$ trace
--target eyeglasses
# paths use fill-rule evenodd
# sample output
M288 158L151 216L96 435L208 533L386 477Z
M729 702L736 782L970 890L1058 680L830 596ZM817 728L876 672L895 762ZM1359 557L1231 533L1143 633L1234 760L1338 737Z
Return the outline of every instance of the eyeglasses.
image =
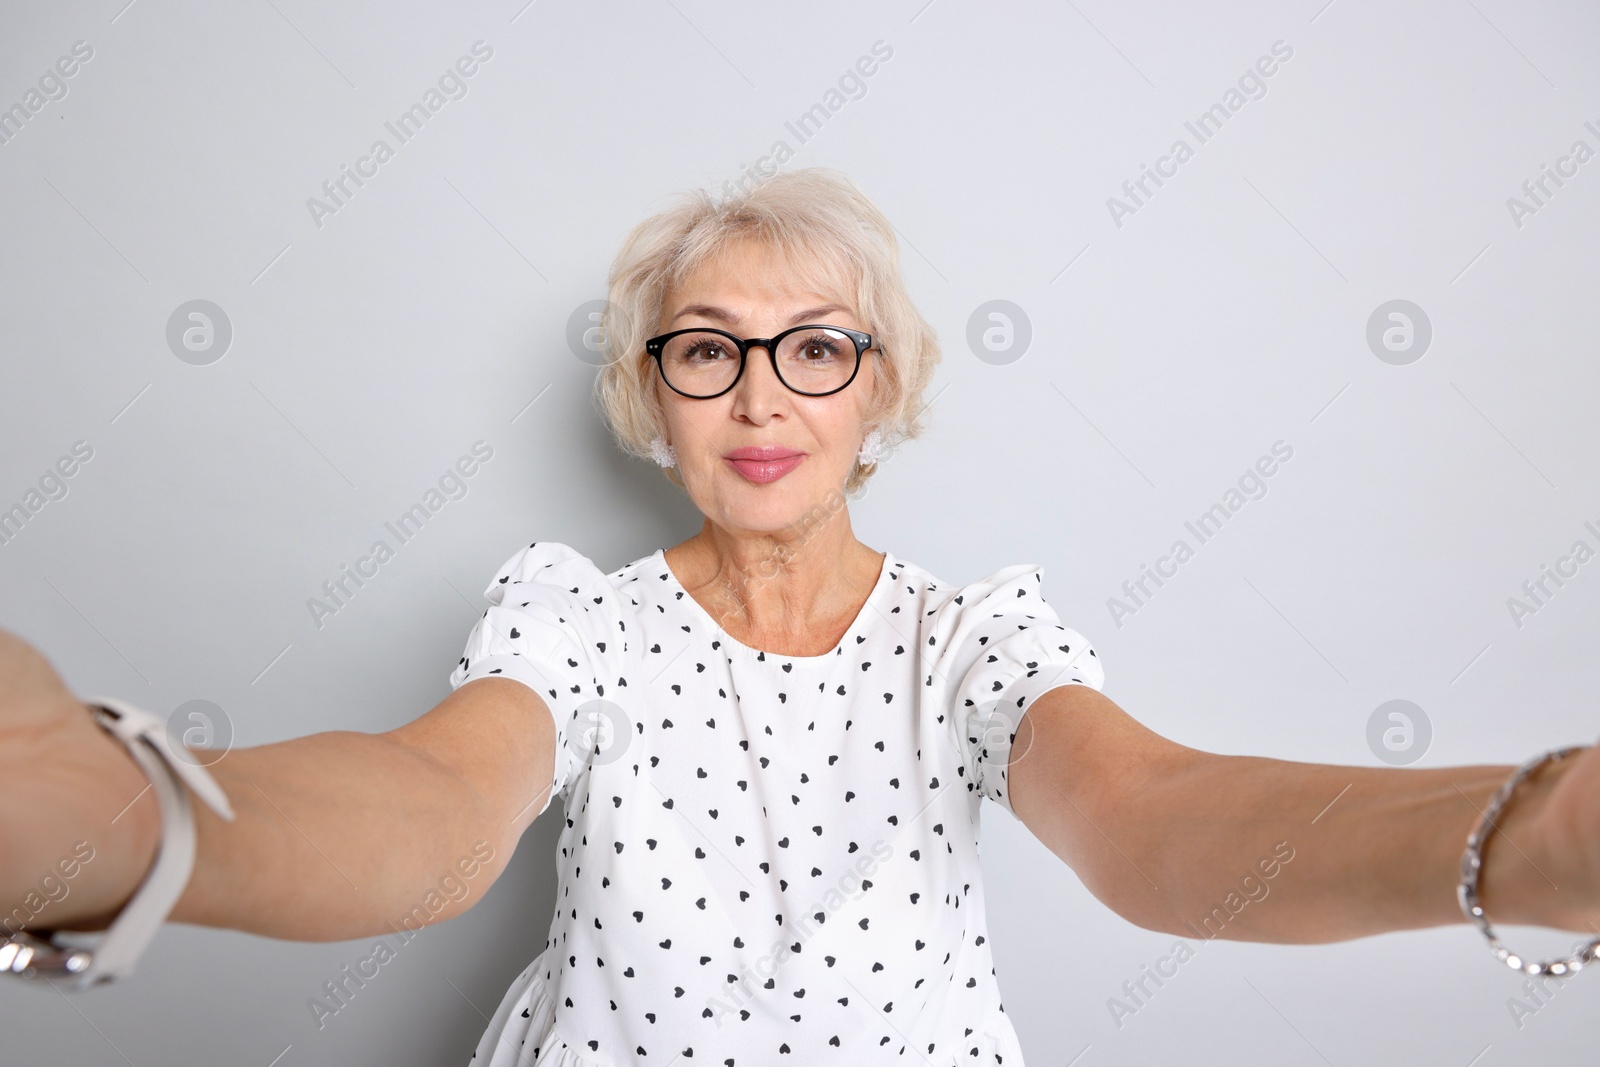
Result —
M858 372L863 354L874 345L871 334L837 326L811 324L792 327L773 337L742 339L723 330L696 328L674 331L646 340L645 350L656 362L665 383L682 396L707 400L727 393L741 377L750 348L765 347L778 379L792 391L809 396L823 396L838 392L850 384Z

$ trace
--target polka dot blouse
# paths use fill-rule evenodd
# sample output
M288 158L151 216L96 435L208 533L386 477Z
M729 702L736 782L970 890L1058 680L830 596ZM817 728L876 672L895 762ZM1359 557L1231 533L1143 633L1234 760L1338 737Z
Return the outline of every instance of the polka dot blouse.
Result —
M565 543L535 542L509 559L485 591L491 605L472 630L450 684L499 675L528 684L549 704L557 728L552 796L563 802L556 905L546 949L512 983L471 1059L475 1067L603 1067L607 1065L934 1064L1023 1065L1015 1033L1002 1005L988 938L978 849L979 805L986 796L1011 813L1005 772L1016 725L1032 699L1061 684L1103 685L1103 668L1086 639L1061 624L1040 593L1041 568L1015 564L958 588L889 553L864 607L834 649L815 657L773 654L733 641L679 583L659 550L607 575Z

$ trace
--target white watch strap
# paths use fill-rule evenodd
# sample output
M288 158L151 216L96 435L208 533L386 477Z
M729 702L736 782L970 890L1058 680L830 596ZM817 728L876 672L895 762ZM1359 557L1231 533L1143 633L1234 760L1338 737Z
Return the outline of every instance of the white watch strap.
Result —
M42 978L62 988L81 991L127 975L180 898L192 873L196 847L194 819L184 783L223 819L231 821L235 817L225 794L205 768L173 752L162 719L115 698L103 697L85 701L103 727L121 739L149 779L160 805L163 831L154 863L133 896L105 932L57 930L47 942L23 933L0 946L0 971Z
M88 705L105 709L110 715L101 717L101 724L128 743L137 738L143 738L156 748L169 766L222 818L231 821L234 816L227 797L204 767L190 759L179 756L173 752L164 722L156 716L115 698L103 697L85 701Z

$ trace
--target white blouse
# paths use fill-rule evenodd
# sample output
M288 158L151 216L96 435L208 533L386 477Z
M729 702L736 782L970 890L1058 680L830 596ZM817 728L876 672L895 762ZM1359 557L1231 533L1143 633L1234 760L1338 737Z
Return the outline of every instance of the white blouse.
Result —
M477 1067L573 1067L690 1062L733 1065L890 1062L1022 1066L1017 1037L1002 1005L988 940L978 848L979 804L986 795L1011 814L1005 775L1016 725L1032 700L1060 684L1103 685L1102 665L1083 635L1063 626L1041 595L1042 569L1019 563L957 589L887 552L872 594L836 647L816 657L770 654L733 641L675 579L660 549L607 575L566 544L536 541L510 558L485 591L491 605L472 630L450 685L498 675L524 682L546 700L557 727L552 795L564 801L556 904L546 948L511 985L472 1057Z

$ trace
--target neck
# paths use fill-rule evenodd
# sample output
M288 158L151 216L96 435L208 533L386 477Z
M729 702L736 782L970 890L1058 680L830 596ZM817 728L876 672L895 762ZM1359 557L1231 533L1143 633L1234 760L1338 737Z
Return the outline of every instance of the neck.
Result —
M778 531L730 531L707 520L699 533L664 553L680 583L731 634L759 635L768 638L805 637L832 631L840 618L847 626L867 599L881 572L883 556L855 539L847 510L841 497L832 510L820 505L799 522Z

